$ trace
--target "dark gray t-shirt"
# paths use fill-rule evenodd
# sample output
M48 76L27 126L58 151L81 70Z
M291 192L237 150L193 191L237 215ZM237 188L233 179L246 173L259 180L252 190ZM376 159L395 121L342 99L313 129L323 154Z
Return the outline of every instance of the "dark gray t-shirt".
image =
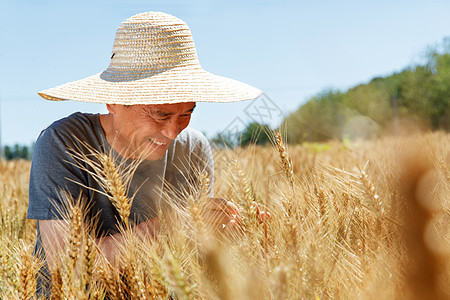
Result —
M29 203L27 218L40 220L59 219L63 218L61 212L65 206L61 199L61 190L68 191L76 200L81 192L88 201L90 209L87 217L98 216L97 237L117 233L117 220L121 218L108 198L95 190L102 190L101 186L92 175L78 167L67 149L82 149L89 155L89 151L83 146L81 142L88 144L99 152L110 153L127 164L132 161L120 157L110 146L107 142L100 122L99 115L93 114L74 113L70 116L55 122L41 133L34 148L29 187ZM188 127L172 142L163 158L156 161L145 161L139 165L132 179L128 193L129 196L135 195L131 209L130 224L136 224L157 216L164 181L176 189L187 189L190 185L195 184L198 172L206 171L213 178L213 162L211 150L208 141L200 132ZM38 226L37 250L42 245ZM90 169L86 163L85 167Z

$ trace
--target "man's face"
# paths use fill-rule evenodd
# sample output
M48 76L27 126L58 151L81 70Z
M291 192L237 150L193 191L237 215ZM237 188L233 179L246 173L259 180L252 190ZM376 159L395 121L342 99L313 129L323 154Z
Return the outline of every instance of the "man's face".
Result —
M112 128L113 138L112 145L114 149L123 155L125 152L127 157L132 158L143 155L145 160L157 160L163 157L170 144L178 135L183 130L187 127L190 121L191 115L195 107L195 102L188 102L186 103L150 105L132 105L128 106L113 104L108 104L107 107L112 116Z

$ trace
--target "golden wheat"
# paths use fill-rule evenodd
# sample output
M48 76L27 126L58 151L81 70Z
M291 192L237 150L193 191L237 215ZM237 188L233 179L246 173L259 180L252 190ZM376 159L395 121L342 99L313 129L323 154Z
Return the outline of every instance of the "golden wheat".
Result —
M165 200L173 207L159 214L160 234L156 240L133 237L131 230L124 236L121 267L108 264L99 254L87 224L78 208L69 209L66 251L60 266L52 271L53 297L58 298L99 299L122 299L128 297L144 299L165 299L172 293L180 299L395 299L429 297L444 299L450 297L450 239L448 233L450 225L449 151L450 135L438 132L412 136L390 137L353 145L330 142L328 147L292 145L288 149L279 134L274 148L254 146L233 150L224 150L214 155L227 159L216 159L214 185L215 197L231 200L243 208L242 221L248 229L230 238L222 238L204 229L208 222L202 212L209 198L209 176L199 173L201 179L196 193L168 193ZM29 163L24 161L0 162L0 287L0 299L14 299L28 297L35 284L33 261L29 253L35 238L35 221L25 219ZM104 181L106 190L122 180L121 188L110 189L108 193L124 195L131 171L121 169L118 162L111 160L114 165L96 163L99 169L98 178L111 178ZM271 219L261 225L254 221L253 201L271 212ZM117 208L123 210L124 223L127 218L126 212L132 204L129 197Z

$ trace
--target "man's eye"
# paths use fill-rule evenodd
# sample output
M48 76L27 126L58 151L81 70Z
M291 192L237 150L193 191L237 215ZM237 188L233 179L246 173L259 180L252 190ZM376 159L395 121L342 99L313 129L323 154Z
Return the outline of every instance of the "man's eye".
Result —
M162 121L166 121L170 119L170 116L162 116L158 115L149 116L152 118L152 119L158 122Z

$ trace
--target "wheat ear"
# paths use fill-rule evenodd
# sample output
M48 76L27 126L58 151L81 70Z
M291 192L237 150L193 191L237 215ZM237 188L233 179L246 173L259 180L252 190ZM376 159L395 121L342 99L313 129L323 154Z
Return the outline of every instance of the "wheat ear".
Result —
M144 284L141 279L141 275L138 271L138 270L134 261L133 262L131 257L130 260L126 266L123 273L125 275L126 281L128 287L130 292L130 296L134 299L140 299L144 300L147 299L145 292Z
M121 220L125 224L125 228L129 228L128 220L130 213L133 200L137 192L137 189L134 195L129 196L127 192L133 176L137 168L144 159L136 159L127 165L125 159L119 162L119 158L115 159L113 152L107 153L103 153L81 141L81 145L91 153L90 155L84 154L81 147L68 150L75 162L69 162L82 170L88 172L98 182L103 191L95 190L78 182L74 182L88 189L91 189L106 196L111 202L118 212Z
M91 288L90 283L93 277L94 270L94 266L97 254L97 250L95 246L95 242L93 237L86 233L85 238L84 254L85 270L85 277L86 287L87 289Z
M168 279L172 286L177 291L179 296L184 299L195 299L193 289L189 286L178 260L174 257L172 253L169 252L166 258L165 257L165 262L167 270Z
M254 195L246 175L240 166L238 161L236 159L233 163L237 177L236 177L238 181L241 186L242 193L241 204L243 208L243 229L246 231L251 231L259 218L257 215L256 203Z
M23 246L19 254L20 258L19 259L19 290L18 288L19 295L19 299L30 299L34 295L36 288L36 274L38 269L37 264L34 257L28 252L28 247Z
M127 229L128 227L128 219L130 214L131 206L131 202L126 193L126 188L122 177L120 171L116 167L113 161L110 156L106 154L101 154L99 158L103 168L103 172L105 183L111 202L119 213L119 214Z
M276 140L276 144L279 154L281 161L281 165L289 182L292 189L294 190L294 182L295 182L293 170L291 162L290 162L288 153L287 153L285 145L283 141L281 132L279 131L275 133Z

